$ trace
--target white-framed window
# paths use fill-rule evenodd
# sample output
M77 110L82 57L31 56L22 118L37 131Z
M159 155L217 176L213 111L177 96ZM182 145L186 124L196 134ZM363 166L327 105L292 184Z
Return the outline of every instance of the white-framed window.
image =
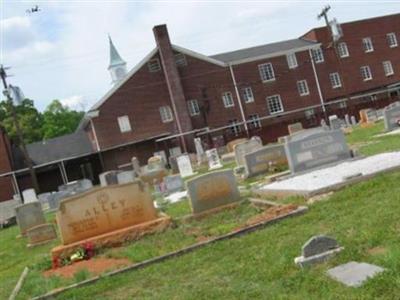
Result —
M171 109L170 106L163 106L159 108L161 119L163 123L165 123L173 121L173 114Z
M367 38L363 38L362 41L364 52L366 52L366 53L374 51L374 50L371 38L369 37L365 37Z
M248 123L251 128L261 128L261 121L258 114L253 114L249 116L248 121L249 119Z
M234 120L229 120L229 128L232 134L236 136L240 134L239 133L241 132L240 124L239 126L237 119L232 119Z
M369 66L364 66L360 67L360 69L361 75L363 79L363 81L367 81L372 79L372 74Z
M120 130L121 133L130 132L132 130L131 127L130 121L128 116L126 115L124 116L122 116L118 117L118 123Z
M186 58L184 54L180 53L178 53L174 55L175 59L176 66L186 66L187 64Z
M338 88L340 88L342 86L340 76L338 72L334 72L336 73L330 73L329 76L330 82L333 89Z
M295 53L289 53L291 54L287 54L286 57L289 69L293 69L297 67L298 65L296 55Z
M264 82L271 81L275 80L275 77L273 68L272 63L266 63L258 66L261 79Z
M232 93L230 92L224 92L222 95L222 97L223 103L226 108L231 107L235 106L234 105L233 96L232 98Z
M324 62L324 57L323 52L321 48L316 48L318 49L312 49L312 55L315 62L316 63L320 63Z
M342 43L339 43L337 47L339 56L342 58L347 57L349 56L348 47L347 49L347 44L344 42L340 42Z
M156 72L162 69L161 68L160 62L158 58L154 58L156 59L152 59L148 61L148 68L150 72Z
M301 81L297 81L297 85L298 91L300 96L304 96L309 95L309 91L307 81L305 80L299 80Z
M396 34L393 32L386 34L387 38L387 40L390 48L393 48L398 46L397 37L396 39Z
M284 111L284 109L282 104L280 95L275 95L267 97L267 104L270 114L274 114L279 113Z
M394 73L393 67L392 66L391 61L383 61L382 63L385 75L388 76L393 75Z
M253 93L251 87L246 87L242 89L243 98L245 103L249 103L254 102L254 98Z
M191 99L193 100L189 100L187 103L190 116L195 116L200 114L200 111L198 101L195 99Z

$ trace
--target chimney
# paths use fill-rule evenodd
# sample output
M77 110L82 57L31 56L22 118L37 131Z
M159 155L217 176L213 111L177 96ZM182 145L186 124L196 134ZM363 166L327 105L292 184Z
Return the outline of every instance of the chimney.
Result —
M188 132L192 130L192 125L190 116L188 112L186 101L178 70L175 63L175 59L168 33L167 26L164 24L153 27L153 32L159 52L164 74L167 84L172 106L177 124L179 133ZM193 141L189 142L190 136L186 136L180 140L182 140L182 145L185 152L187 152L187 142L191 145Z

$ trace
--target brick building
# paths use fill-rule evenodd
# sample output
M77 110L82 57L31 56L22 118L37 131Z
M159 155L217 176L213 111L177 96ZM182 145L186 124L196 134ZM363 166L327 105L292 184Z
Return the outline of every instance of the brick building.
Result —
M313 29L299 38L210 56L205 55L171 44L166 25L155 26L153 30L156 46L148 55L127 73L125 63L110 40L110 71L114 84L113 88L88 111L78 130L87 133L82 138L87 140L92 152L88 154L81 151L75 154L74 159L86 160L86 164L96 166L89 172L121 168L129 162L132 156L137 156L143 165L154 152L163 151L166 156L194 151L193 137L201 137L206 148L217 147L237 137L259 135L265 143L275 141L280 136L287 134L287 125L299 121L306 127L318 126L321 120L332 114L336 114L342 117L346 114L357 116L361 108L373 107L378 108L400 99L400 14L396 14L342 24L343 37L333 46L329 29L325 27ZM53 161L53 173L60 165L60 159ZM75 171L73 178L79 178L79 172ZM0 174L5 173L6 169L0 169Z

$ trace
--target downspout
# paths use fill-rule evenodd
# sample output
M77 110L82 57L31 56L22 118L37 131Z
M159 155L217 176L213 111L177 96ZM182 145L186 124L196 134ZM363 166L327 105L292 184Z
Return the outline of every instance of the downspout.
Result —
M89 119L92 130L92 131L95 141L96 148L98 152L100 152L100 148L98 140L96 131L94 125L92 118Z
M244 110L242 104L240 95L235 77L232 66L233 65L229 64L229 67L231 75L235 90L238 102L241 115L244 126L246 133L246 134L249 138L248 126L247 125L246 119L244 114Z
M320 85L316 69L313 57L310 48L309 53L309 54L312 66L314 76L317 87L318 92L321 104L322 109L325 119L326 122L327 120L326 109L324 100L320 86Z

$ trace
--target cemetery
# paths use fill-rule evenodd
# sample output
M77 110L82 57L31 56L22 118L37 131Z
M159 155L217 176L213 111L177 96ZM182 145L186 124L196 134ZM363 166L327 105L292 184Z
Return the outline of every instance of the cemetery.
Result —
M396 115L394 106L383 111L383 115L373 120L365 113L369 127L331 117L331 125L310 129L303 129L300 122L289 127L290 135L280 138L280 143L263 144L257 136L230 142L223 151L215 148L206 150L196 146L197 154L182 154L172 159L171 168L167 167L165 158L155 155L142 167L133 157L131 170L112 170L100 175L100 186L93 186L86 179L58 187L58 191L40 195L27 191L23 193L24 202L17 198L1 204L0 228L1 299L7 299L19 285L17 299L84 299L88 298L123 299L127 296L135 298L256 298L308 298L325 299L337 294L347 299L378 298L383 288L388 298L396 298L400 289L396 274L400 272L397 213L400 208L400 141L397 135L382 135L389 130L387 125ZM324 194L324 201L308 202L309 197Z

